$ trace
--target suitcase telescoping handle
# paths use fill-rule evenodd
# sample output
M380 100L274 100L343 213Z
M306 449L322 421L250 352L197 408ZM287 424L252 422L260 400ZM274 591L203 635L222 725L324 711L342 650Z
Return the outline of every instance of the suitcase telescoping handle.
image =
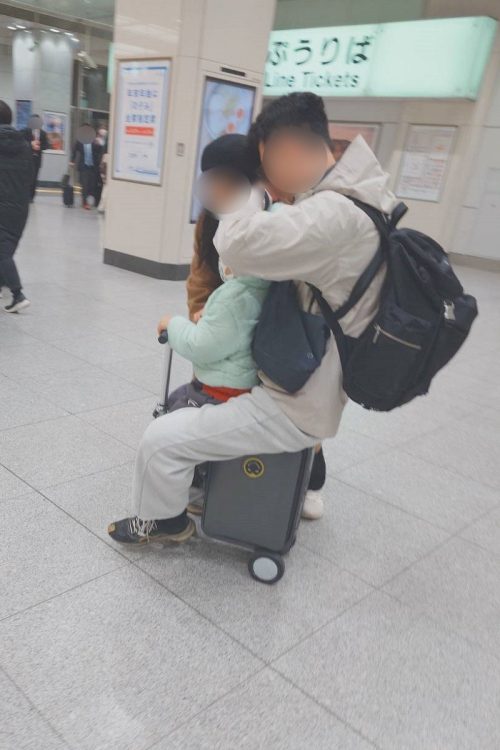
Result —
M168 333L166 329L160 332L158 339L158 342L165 345L165 364L163 372L163 377L160 400L155 408L153 415L155 418L163 415L167 412L167 408L169 393L172 364L173 353L171 348L168 344Z

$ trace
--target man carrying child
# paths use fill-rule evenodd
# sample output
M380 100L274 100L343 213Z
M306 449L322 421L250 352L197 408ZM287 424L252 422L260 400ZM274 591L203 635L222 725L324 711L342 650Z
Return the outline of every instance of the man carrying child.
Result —
M378 249L378 233L370 219L347 196L355 197L389 214L397 202L387 187L388 177L363 139L358 136L346 150L337 166L331 151L327 119L322 100L313 94L301 93L282 97L270 103L260 114L252 130L272 199L273 188L297 196L293 205L282 205L278 211L263 211L263 189L253 188L245 206L231 213L220 212L222 220L213 241L225 265L237 277L254 277L267 280L296 280L303 308L310 309L313 301L307 283L317 286L334 310L346 301L355 283ZM336 434L347 398L342 388L342 371L334 339L330 337L322 363L299 392L290 395L265 378L246 393L219 404L175 411L156 420L148 427L139 446L133 484L133 516L110 524L109 532L118 542L141 543L158 539L185 540L194 530L186 511L195 466L203 462L225 460L251 453L275 453L300 451ZM384 272L380 273L364 296L342 322L343 331L355 337L365 329L377 308Z

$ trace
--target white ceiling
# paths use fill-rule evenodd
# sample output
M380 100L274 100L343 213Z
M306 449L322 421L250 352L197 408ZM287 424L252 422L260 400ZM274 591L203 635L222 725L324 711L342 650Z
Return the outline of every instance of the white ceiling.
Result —
M114 0L41 0L21 1L17 2L8 2L14 14L16 8L28 9L34 12L47 13L53 16L58 16L62 18L77 20L92 21L102 24L113 26L114 7Z

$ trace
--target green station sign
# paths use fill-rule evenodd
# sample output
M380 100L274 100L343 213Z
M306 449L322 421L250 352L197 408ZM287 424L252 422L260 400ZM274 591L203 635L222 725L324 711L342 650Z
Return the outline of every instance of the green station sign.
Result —
M303 29L277 30L271 33L265 72L264 96L277 96L297 91L310 91L326 97L445 98L476 99L492 48L498 22L488 17L461 17L363 25Z

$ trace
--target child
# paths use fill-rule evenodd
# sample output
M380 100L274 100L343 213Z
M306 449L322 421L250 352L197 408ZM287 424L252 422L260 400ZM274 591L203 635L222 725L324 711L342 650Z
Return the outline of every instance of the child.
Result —
M259 382L256 367L251 354L251 346L255 327L259 318L263 302L270 282L260 279L248 277L234 277L228 268L220 268L223 283L210 295L198 323L194 323L181 316L166 316L159 323L158 330L168 329L168 341L173 350L193 364L195 378L192 382L182 386L171 394L168 405L169 412L187 406L199 407L208 404L218 404L250 391Z

